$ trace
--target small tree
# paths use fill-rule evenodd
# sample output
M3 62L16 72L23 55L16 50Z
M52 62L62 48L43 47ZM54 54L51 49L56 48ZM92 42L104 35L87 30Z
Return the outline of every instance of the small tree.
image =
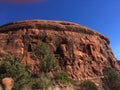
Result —
M103 71L104 76L103 81L103 85L106 90L120 90L120 74L116 71L114 71L116 70L110 67L105 67Z
M36 89L45 90L51 85L50 81L52 80L50 79L48 74L50 71L54 72L59 69L59 65L58 61L54 55L53 51L50 50L48 45L42 42L40 43L38 43L36 47L32 52L32 58L34 59L38 59L40 62L39 69L39 73L37 73L37 76L33 78L33 82L34 82L32 86L32 88L36 90Z
M98 88L93 82L89 80L84 80L86 81L83 81L80 85L81 90L98 90Z
M15 83L13 89L14 90L24 90L24 87L29 85L30 83L30 75L28 71L24 65L20 63L21 62L17 59L16 59L12 56L8 56L4 58L3 59L0 64L0 79L1 79L5 77L9 77L13 78Z
M52 70L58 69L59 68L59 64L58 61L54 55L54 54L48 47L48 45L42 42L43 43L38 43L36 47L33 51L32 56L34 56L34 58L36 58L40 60L40 68L39 66L40 72L42 72L47 73Z

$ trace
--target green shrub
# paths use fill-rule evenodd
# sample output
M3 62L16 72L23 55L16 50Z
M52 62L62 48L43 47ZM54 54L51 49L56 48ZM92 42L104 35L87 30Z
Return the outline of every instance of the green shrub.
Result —
M48 45L42 42L40 43L38 43L36 47L32 52L32 55L31 55L34 60L39 59L40 63L39 68L39 73L36 74L38 74L36 78L35 76L33 79L33 83L34 82L32 86L33 90L35 89L36 90L36 89L45 90L51 85L50 80L50 78L48 78L48 74L50 71L54 72L59 69L59 63L55 56L54 57L54 53L50 50Z
M120 74L116 71L114 71L116 70L110 67L105 67L103 70L104 77L103 80L103 85L105 89L106 90L120 90Z
M90 80L87 80L83 81L80 85L81 90L98 90L97 86L91 81Z
M33 81L32 89L35 90L47 90L48 88L48 87L52 85L51 82L51 81L48 77L43 74L38 78L34 78Z
M14 90L24 90L24 87L28 87L30 83L30 75L28 71L24 65L20 63L20 61L11 56L8 56L4 58L3 59L0 64L0 79L4 78L5 77L9 77L13 78L15 83L13 89Z
M68 74L66 72L62 71L56 75L55 78L58 82L63 83L72 83L74 81L72 79L68 78Z
M47 73L52 70L55 70L59 68L59 64L58 61L54 55L54 54L48 47L48 45L42 42L43 43L38 43L35 49L34 51L33 49L32 57L33 55L35 59L36 58L40 60L40 68L39 66L40 72L42 72Z

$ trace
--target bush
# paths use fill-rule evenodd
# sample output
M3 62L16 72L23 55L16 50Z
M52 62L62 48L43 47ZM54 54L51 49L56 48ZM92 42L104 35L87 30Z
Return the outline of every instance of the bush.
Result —
M32 88L36 90L36 89L45 90L51 85L50 81L51 81L49 77L48 79L48 74L50 71L54 72L59 69L59 63L55 56L54 57L54 53L48 48L48 45L42 42L40 43L38 43L35 49L32 51L32 55L31 55L34 60L39 59L40 63L39 68L39 73L37 73L36 77L33 78L33 82L34 82L32 86Z
M89 80L84 80L86 81L83 81L80 85L81 90L98 90L98 88L93 82Z
M105 67L103 71L104 76L103 81L103 85L105 89L106 90L120 90L120 74L116 71L114 71L116 70L110 67Z
M63 83L72 83L74 81L72 79L68 78L68 74L66 72L62 71L61 72L57 74L55 78L58 82Z
M33 50L32 56L35 58L40 60L40 68L39 66L40 72L48 73L49 71L58 69L59 65L58 61L54 55L54 54L48 47L48 45L42 42L43 43L38 43L35 49L36 50Z
M28 87L30 83L30 75L28 71L24 65L20 63L20 61L11 56L6 56L8 57L3 58L3 61L1 61L0 66L0 79L4 78L5 77L9 77L13 78L15 83L13 89L14 90L24 90L24 87Z
M39 78L34 78L33 81L32 89L35 90L40 90L38 89L43 90L47 90L50 85L51 87L51 81L48 77L47 79L47 75L46 77L43 73Z

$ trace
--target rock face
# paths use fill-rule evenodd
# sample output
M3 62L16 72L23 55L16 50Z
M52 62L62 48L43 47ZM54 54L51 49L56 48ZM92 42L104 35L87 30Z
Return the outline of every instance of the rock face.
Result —
M13 55L17 57L21 57L23 63L31 65L31 70L35 72L36 68L36 64L38 64L39 63L35 61L30 58L30 53L37 43L42 41L43 42L47 43L54 52L59 61L61 67L68 73L70 77L76 80L95 79L93 78L102 77L102 71L105 66L109 66L114 68L119 71L119 66L113 54L109 45L110 43L108 39L106 37L99 33L81 25L68 22L58 21L38 20L28 20L24 21L21 21L8 24L0 27L0 56L1 58L6 55Z

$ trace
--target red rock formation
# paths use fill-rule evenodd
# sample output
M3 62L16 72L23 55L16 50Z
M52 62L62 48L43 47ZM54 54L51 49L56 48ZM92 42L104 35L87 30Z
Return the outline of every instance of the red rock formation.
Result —
M8 77L4 78L3 77L2 81L1 81L4 88L4 90L11 90L12 89L14 84L14 80L12 78Z
M59 57L59 62L62 68L68 73L71 78L78 80L91 79L96 78L102 76L102 71L105 66L109 66L114 68L119 71L119 66L117 63L115 58L109 45L110 43L108 39L106 37L99 33L81 25L68 22L58 21L38 20L27 20L29 21L24 21L14 22L0 27L0 56L3 57L4 55L8 55L11 54L17 57L18 56L22 58L23 62L27 62L27 63L32 65L32 70L34 70L34 68L37 63L32 60L29 55L31 51L39 41L45 42L45 43L49 44L49 45L56 55L56 57Z

